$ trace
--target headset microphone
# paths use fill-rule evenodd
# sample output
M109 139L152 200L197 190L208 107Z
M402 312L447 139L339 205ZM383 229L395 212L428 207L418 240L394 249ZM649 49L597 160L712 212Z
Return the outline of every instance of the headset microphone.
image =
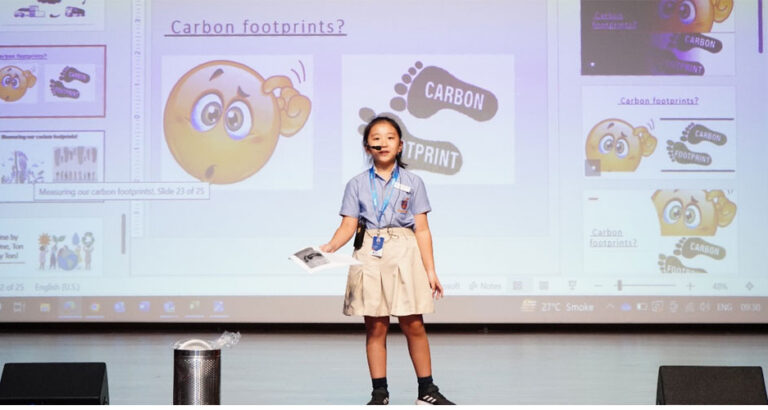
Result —
M379 151L382 150L382 146L375 146L367 145L368 148L371 149Z

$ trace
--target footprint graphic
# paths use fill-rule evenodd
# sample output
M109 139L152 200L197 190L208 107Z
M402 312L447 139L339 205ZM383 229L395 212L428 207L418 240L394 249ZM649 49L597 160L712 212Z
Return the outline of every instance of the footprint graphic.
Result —
M668 50L656 50L652 58L652 74L669 75L692 75L703 76L705 73L705 68L701 63L694 61L681 60L672 52Z
M667 150L671 161L683 164L693 164L706 166L711 164L712 160L711 156L709 154L690 151L684 143L667 140Z
M693 268L685 266L676 256L666 256L663 254L659 254L659 258L658 263L661 273L707 273L706 270L699 268Z
M456 174L461 168L463 164L463 158L461 153L455 145L449 142L439 141L429 141L418 138L409 133L403 122L397 115L390 113L380 113L379 115L383 115L391 118L398 123L402 131L403 149L402 159L408 165L409 169L419 169L439 174L450 175ZM366 123L377 116L374 110L370 108L361 108L359 112L360 119ZM361 124L358 130L361 135L363 135L365 124Z
M79 81L83 83L88 83L90 80L90 76L87 74L80 71L73 67L67 66L62 70L58 79L65 82L70 82L74 80Z
M693 258L699 255L707 256L713 259L720 260L724 259L726 255L726 249L720 246L715 245L700 238L690 238L682 237L675 246L674 254L689 259Z
M74 89L68 88L60 81L50 80L50 88L53 95L57 97L64 98L68 98L77 99L80 95L78 90Z
M461 81L444 69L433 66L424 67L422 62L418 61L401 78L402 82L395 84L394 89L399 96L393 98L390 102L391 108L397 111L403 111L407 109L415 118L428 118L443 109L451 109L464 114L478 121L487 121L494 117L498 109L498 101L494 94L480 87Z
M707 141L719 146L725 145L727 141L726 135L712 130L700 124L690 123L683 132L681 138L682 141L686 141L692 144L697 144L703 141Z

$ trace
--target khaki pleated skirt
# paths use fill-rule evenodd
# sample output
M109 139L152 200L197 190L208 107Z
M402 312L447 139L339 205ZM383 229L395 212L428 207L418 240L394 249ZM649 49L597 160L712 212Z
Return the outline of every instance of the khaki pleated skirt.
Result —
M428 279L413 230L407 228L383 228L379 234L384 237L383 254L381 258L371 255L372 245L372 238L378 231L368 229L362 247L353 254L363 264L351 266L348 274L343 313L348 316L403 316L434 312L434 303Z

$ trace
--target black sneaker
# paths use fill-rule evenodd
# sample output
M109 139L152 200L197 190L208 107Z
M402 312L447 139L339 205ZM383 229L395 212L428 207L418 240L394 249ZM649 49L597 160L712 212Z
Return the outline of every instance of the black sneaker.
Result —
M371 400L366 405L385 405L389 404L389 392L385 389L374 389L371 394Z
M438 387L433 384L427 388L425 394L419 396L415 404L420 405L452 405L456 404L447 399L440 393Z

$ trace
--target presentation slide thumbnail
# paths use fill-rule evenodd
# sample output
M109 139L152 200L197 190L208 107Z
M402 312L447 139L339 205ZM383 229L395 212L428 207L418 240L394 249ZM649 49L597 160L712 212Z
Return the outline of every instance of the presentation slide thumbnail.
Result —
M683 179L700 178L734 179L737 170L736 105L734 87L685 87L665 86L651 87L629 86L590 86L582 88L583 114L582 131L585 147L585 176L620 179L671 178Z
M0 277L56 276L61 277L100 275L102 268L102 252L106 245L102 233L102 220L98 218L55 218L55 213L43 218L0 218Z
M0 118L83 117L101 117L105 115L106 98L105 91L106 46L101 45L63 46L10 46L0 47Z
M103 181L104 169L104 131L0 131L0 182L4 184L63 183L96 182Z
M655 190L605 190L584 192L584 273L611 275L705 274L735 274L737 270L737 199L733 190L713 189L659 189Z
M735 75L734 1L720 2L708 0L581 0L582 75Z
M30 32L35 31L43 32L48 31L104 31L105 0L3 0L0 4L0 31Z

